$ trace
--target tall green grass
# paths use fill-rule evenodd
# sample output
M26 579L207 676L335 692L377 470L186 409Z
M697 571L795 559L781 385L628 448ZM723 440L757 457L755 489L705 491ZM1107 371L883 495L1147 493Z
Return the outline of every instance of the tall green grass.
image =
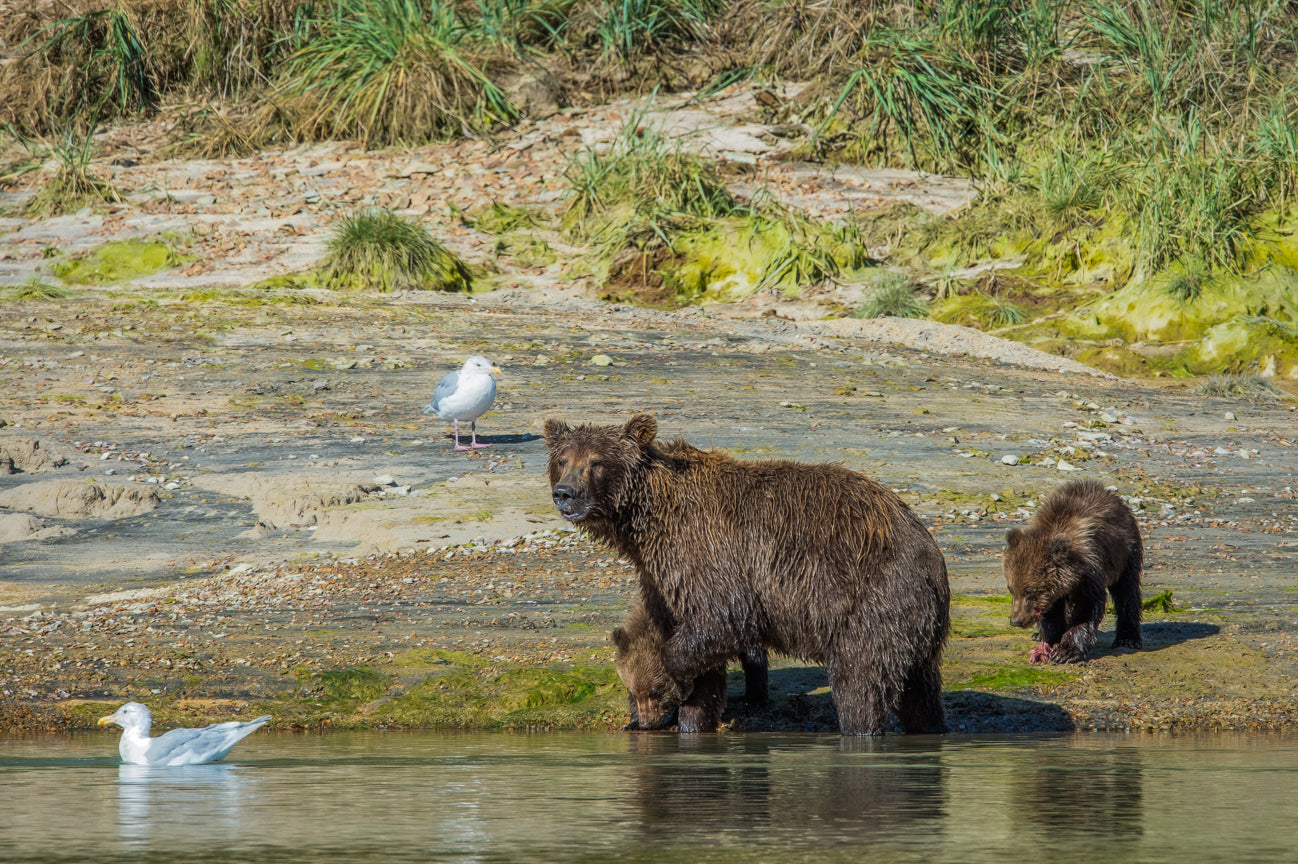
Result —
M600 0L590 4L588 11L595 18L588 37L593 40L606 59L613 58L624 60L676 43L700 40L708 33L710 20L725 6L724 0Z
M589 148L570 158L565 177L571 187L563 219L564 228L576 234L588 234L596 221L654 221L667 216L707 218L719 218L734 214L740 207L713 163L683 148L679 139L667 136L660 123L652 123L646 110L632 114L615 139L605 149Z
M831 130L837 117L849 127L843 137L859 139L865 152L877 152L881 161L889 164L899 146L904 148L905 163L912 168L969 164L980 137L992 127L979 121L987 116L987 106L995 103L999 96L979 82L979 70L962 55L929 38L917 38L893 31L884 31L867 39L855 61L857 68L848 75L835 100L827 108L820 133Z
M518 114L505 95L482 70L483 56L476 52L475 33L449 0L334 0L329 15L314 22L319 32L289 60L286 74L289 91L300 97L304 116L301 125L305 134L323 137L357 137L368 147L446 139L514 120Z
M322 284L336 288L372 288L382 292L410 289L467 290L471 287L471 275L462 261L433 238L426 228L413 220L384 209L364 209L341 219L334 227L327 244L328 253L320 271Z

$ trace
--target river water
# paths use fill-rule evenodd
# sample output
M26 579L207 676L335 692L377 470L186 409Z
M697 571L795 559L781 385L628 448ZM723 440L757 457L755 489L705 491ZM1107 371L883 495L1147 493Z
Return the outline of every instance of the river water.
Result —
M115 734L90 733L77 736L0 737L0 861L7 862L485 862L990 862L1023 861L1172 862L1298 861L1298 736L1198 736L892 737L876 740L804 735L334 733L326 736L258 733L242 742L224 764L153 770L118 764Z

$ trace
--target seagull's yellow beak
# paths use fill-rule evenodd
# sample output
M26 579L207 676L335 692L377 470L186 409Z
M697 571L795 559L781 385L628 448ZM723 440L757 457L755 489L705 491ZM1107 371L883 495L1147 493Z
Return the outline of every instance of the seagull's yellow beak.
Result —
M502 369L498 366L492 366L490 370L492 374L498 375L502 374Z
M98 719L97 723L101 726L111 725L116 723L115 716L113 715L109 715Z

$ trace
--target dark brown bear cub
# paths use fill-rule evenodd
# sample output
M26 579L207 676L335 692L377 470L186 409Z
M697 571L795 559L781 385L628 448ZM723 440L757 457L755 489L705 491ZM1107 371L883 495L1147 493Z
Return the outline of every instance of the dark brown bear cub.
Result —
M698 677L757 646L826 664L842 733L882 734L895 714L906 732L938 732L944 729L939 658L949 629L949 589L944 558L928 531L906 504L879 483L837 465L737 460L724 453L699 450L680 440L660 445L654 418L640 413L622 426L570 426L552 418L545 423L553 501L564 517L620 552L637 568L644 611L663 633L664 704L681 704Z
M1137 523L1127 504L1095 480L1080 480L1063 485L1046 500L1025 529L1010 529L1002 564L1012 599L1010 623L1019 627L1038 626L1041 643L1030 655L1032 662L1045 661L1060 663L1084 662L1096 641L1097 629L1105 614L1106 587L1115 606L1116 628L1114 647L1140 648L1142 644L1140 579L1144 551Z
M658 626L648 615L642 604L637 604L624 624L613 631L612 638L617 648L616 666L619 676L628 690L630 720L627 729L657 729L668 722L675 707L677 729L681 732L713 732L718 728L726 705L727 691L727 675L725 664L706 671L692 682L675 682L668 676L662 657L666 640ZM768 672L765 650L748 651L742 659L746 686L745 701L748 708L759 708L767 702ZM680 697L686 694L676 706L671 697Z

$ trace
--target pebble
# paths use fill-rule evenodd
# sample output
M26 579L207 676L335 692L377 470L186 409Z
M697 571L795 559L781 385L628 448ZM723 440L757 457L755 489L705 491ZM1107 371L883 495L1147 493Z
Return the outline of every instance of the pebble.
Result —
M1001 457L1000 462L1003 464L1010 466L1018 465L1020 460L1018 456L1013 454L1006 454Z

